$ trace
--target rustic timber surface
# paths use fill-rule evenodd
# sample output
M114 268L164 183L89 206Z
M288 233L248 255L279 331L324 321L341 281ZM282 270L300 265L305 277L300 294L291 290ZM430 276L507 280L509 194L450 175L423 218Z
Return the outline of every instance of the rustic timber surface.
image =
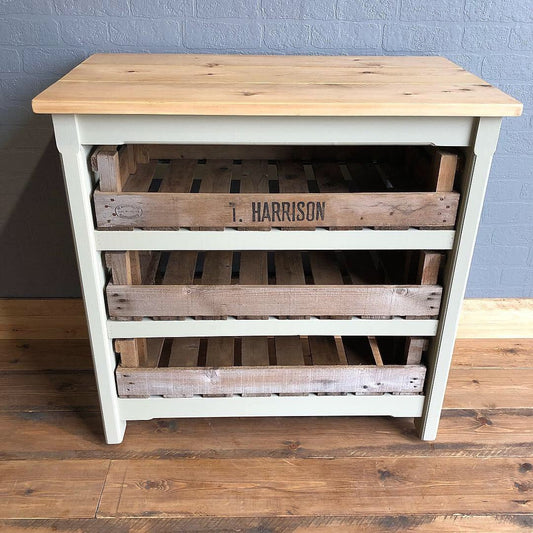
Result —
M91 533L118 531L146 532L289 531L388 533L411 532L469 532L527 533L533 529L531 486L533 456L532 389L532 339L458 339L437 441L420 442L410 419L381 417L166 419L130 422L124 443L115 447L104 444L89 345L86 340L0 340L0 368L2 372L0 420L0 474L3 481L0 530L19 532L79 531ZM58 302L47 303L51 311Z
M444 57L256 56L177 54L97 54L90 57L34 99L33 108L36 113L73 114L233 115L347 116L515 116L521 114L522 104Z

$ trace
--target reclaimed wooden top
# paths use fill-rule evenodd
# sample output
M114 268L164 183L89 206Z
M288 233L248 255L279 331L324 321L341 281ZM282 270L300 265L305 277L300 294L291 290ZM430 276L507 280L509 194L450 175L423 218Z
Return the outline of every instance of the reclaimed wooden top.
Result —
M339 116L515 116L521 115L522 105L518 101L443 57L300 56L200 55L156 54L97 54L90 57L32 100L35 113L70 114L118 114Z

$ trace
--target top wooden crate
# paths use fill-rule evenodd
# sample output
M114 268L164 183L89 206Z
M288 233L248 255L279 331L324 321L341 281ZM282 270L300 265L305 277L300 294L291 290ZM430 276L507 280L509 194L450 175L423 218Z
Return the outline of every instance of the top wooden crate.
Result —
M92 156L93 169L99 176L99 186L93 195L98 228L173 228L210 229L237 228L262 229L313 229L319 227L334 229L353 229L367 227L379 229L399 229L412 227L428 229L447 229L454 228L460 194L453 191L458 159L457 154L432 147L374 147L190 146L123 145L99 147Z

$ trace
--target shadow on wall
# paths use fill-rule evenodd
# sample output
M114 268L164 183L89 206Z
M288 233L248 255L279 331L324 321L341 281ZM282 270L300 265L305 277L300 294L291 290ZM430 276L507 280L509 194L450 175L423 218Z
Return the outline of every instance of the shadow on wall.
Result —
M0 249L3 257L0 263L0 297L76 297L80 295L80 290L69 218L59 156L56 148L49 117L31 117L26 123L10 131L8 138L4 137L0 151L0 182L4 191L0 198Z

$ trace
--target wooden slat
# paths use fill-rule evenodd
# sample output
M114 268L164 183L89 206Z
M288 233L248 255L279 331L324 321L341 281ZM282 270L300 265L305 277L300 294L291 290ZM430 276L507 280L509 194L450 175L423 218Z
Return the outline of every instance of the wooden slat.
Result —
M345 193L349 192L348 185L344 178L338 163L326 162L322 163L317 163L313 164L314 175L318 185L320 192L335 193Z
M150 155L152 159L164 159L168 160L181 159L221 159L242 160L243 166L247 161L256 160L274 161L279 160L319 161L346 161L356 159L367 159L368 147L354 146L327 146L305 145L244 145L234 144L228 145L214 144L180 144L176 145L162 144L150 145ZM387 151L389 147L379 146L380 152ZM241 167L243 171L245 167Z
M226 284L230 284L231 280L233 252L229 251L210 251L205 253L201 282L203 285Z
M241 354L242 366L269 366L268 337L243 337L241 345Z
M338 354L338 358L340 362L340 364L347 365L348 363L345 347L341 336L335 336L334 338Z
M276 285L305 285L305 278L302 261L301 252L285 251L274 253L276 276Z
M123 187L123 192L147 192L155 175L156 167L156 161L151 161L147 163L138 164L135 173L130 175Z
M191 189L194 172L196 167L197 161L192 159L174 159L170 164L167 172L164 176L158 192L165 193L171 192L174 193L189 193Z
M150 145L136 144L134 147L134 156L137 163L148 163L150 160Z
M300 252L290 251L283 251L281 252L275 252L274 257L276 281L276 285L305 285L305 276L303 267L302 256ZM297 315L293 318L308 318L304 315ZM283 314L279 318L284 318L287 316Z
M277 172L279 184L279 193L308 193L308 186L304 168L301 162L297 161L277 161Z
M94 192L95 208L98 227L144 227L155 228L178 227L196 227L206 223L213 227L278 227L303 228L326 227L373 227L377 228L402 227L453 228L460 194L454 192L444 193L419 192L413 193L364 193L354 194L316 193L308 196L307 184L304 180L284 180L280 178L280 194L225 194L221 192L213 195L170 193L162 195L151 193L106 193L98 190ZM283 193L284 188L302 188L305 183L306 190L299 193Z
M179 337L174 339L173 338L168 367L198 367L198 359L200 343L200 338L191 338Z
M123 367L133 367L146 366L148 350L146 339L142 338L137 338L133 339L116 339L114 345L115 351L120 354L120 362Z
M201 180L199 193L229 193L231 184L233 161L224 159L218 160L209 160L203 165L197 165L195 170L194 177ZM203 227L202 218L202 214L194 223L186 226L198 227L204 230L219 230L223 229L224 225L217 224L212 227ZM202 224L201 228L198 224Z
M435 152L433 164L433 172L430 179L429 186L429 190L440 192L447 192L453 190L455 175L457 170L458 158L456 154L437 149Z
M428 344L428 340L422 337L406 337L405 356L405 360L407 365L416 364L420 364L422 357L423 351L427 349Z
M244 159L241 164L240 185L240 193L269 193L268 167L268 160L254 160Z
M334 252L318 251L311 251L309 254L310 265L314 284L319 285L341 285L344 283L338 259ZM338 318L334 315L326 318Z
M314 284L319 285L343 285L343 279L342 274L335 252L319 251L311 251L309 254L310 263Z
M161 252L148 252L144 251L139 253L141 266L143 285L150 285L154 283L159 268L159 264L161 257Z
M443 289L438 286L383 286L379 285L363 286L307 286L295 285L290 287L273 285L267 287L234 285L213 285L119 286L111 284L106 288L110 317L135 316L301 316L312 309L316 316L332 315L355 316L437 316Z
M268 285L268 275L267 252L263 251L241 251L240 256L239 283L242 285Z
M210 251L205 253L201 283L204 285L228 285L231 283L233 252L229 251ZM220 315L215 314L210 318L228 318L224 313Z
M330 348L326 349L322 346L317 346L319 358L335 358L337 364L305 366L301 362L291 366L280 366L278 353L287 350L298 350L295 342L276 345L277 366L259 367L233 367L233 338L209 338L207 350L207 366L216 368L200 368L183 370L170 368L148 369L124 369L120 366L116 372L119 395L129 397L143 397L155 394L162 394L167 397L189 396L199 394L214 395L249 394L253 393L276 394L340 393L351 392L365 394L374 394L387 392L406 393L421 393L426 370L424 366L351 366L339 365L335 346L332 338ZM281 360L296 361L297 353L283 353Z
M201 180L199 192L202 193L220 193L229 192L232 173L233 162L229 160L220 159L222 160L209 160L203 165L197 165L194 177Z
M313 365L339 365L342 363L339 359L338 352L334 337L312 336L309 339L309 344Z
M104 146L96 154L96 165L98 169L99 185L101 191L108 192L121 192L128 175L121 175L120 161L118 152L116 146Z
M340 167L338 163L328 162L316 163L313 166L313 171L320 193L349 193L349 183L345 180ZM340 227L334 227L331 229L347 230L354 229L354 226L344 226Z
M139 252L135 251L128 251L124 252L106 252L105 255L107 267L111 269L113 282L118 284L137 285L141 285L143 281Z
M276 362L278 366L299 366L304 365L304 357L302 345L300 337L294 336L288 336L286 337L276 337L275 342Z
M376 364L370 352L367 338L363 337L342 337L342 341L348 364L353 365L365 365Z
M376 337L372 336L368 336L368 340L372 353L372 355L377 366L382 367L383 365L383 361L378 343Z
M417 277L417 281L422 285L432 285L437 283L441 261L443 257L441 253L425 251L421 251L419 261ZM429 343L428 339L417 337L407 338L405 351L406 355L406 364L420 364L423 351L427 350Z
M111 271L113 283L116 280L121 280L120 284L131 285L141 285L144 281L148 281L146 274L146 267L142 269L140 252L136 251L128 251L124 252L106 252L105 255L106 264ZM121 360L125 366L137 367L146 364L148 353L148 349L146 339L138 338L140 339L126 339L115 342L115 350L121 354ZM125 316L123 319L135 320L137 318Z
M168 285L192 284L194 279L196 263L197 261L197 251L177 251L170 253L162 283Z
M438 280L439 269L441 264L442 254L436 252L420 251L420 257L417 282L418 282L422 285L427 285L436 284Z
M173 251L175 252L170 252L162 282L163 285L171 285L192 284L194 280L196 264L198 255L196 251ZM182 317L176 317L166 316L162 319L171 319L175 318L179 319Z
M135 338L133 339L116 339L114 345L116 350L120 355L120 362L122 367L135 368L139 367L148 368L154 368L158 366L163 346L164 339L160 338Z
M240 184L239 193L269 193L269 183L268 160L253 160L245 159L240 166ZM265 227L256 229L260 230L267 231L271 228ZM251 229L246 227L242 227L241 230L246 230Z
M206 366L211 367L232 367L234 364L234 339L231 337L215 337L207 339L207 349ZM217 393L217 390L212 392Z
M165 339L163 338L146 338L147 350L147 355L146 368L157 368L159 365L160 357L161 357Z
M266 251L241 251L240 256L239 281L240 285L268 285L268 256ZM268 319L268 316L264 315L256 318Z

